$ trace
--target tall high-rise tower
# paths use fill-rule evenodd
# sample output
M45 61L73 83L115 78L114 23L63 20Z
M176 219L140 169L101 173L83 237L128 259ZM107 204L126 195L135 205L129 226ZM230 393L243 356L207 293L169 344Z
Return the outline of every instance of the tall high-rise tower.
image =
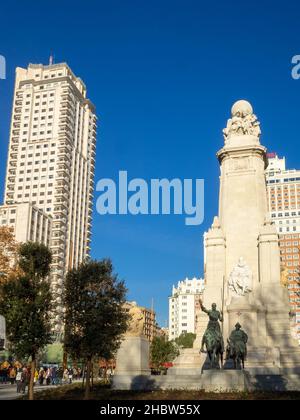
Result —
M86 98L86 87L80 78L76 77L66 63L61 64L39 65L30 64L27 69L17 67L13 103L7 169L4 200L5 208L23 203L28 203L44 213L45 219L49 219L50 233L49 245L53 255L51 278L53 292L56 305L54 324L56 331L60 330L62 310L61 295L65 273L70 268L75 267L89 255L90 244L96 137L96 118L94 105ZM28 223L29 231L32 226Z

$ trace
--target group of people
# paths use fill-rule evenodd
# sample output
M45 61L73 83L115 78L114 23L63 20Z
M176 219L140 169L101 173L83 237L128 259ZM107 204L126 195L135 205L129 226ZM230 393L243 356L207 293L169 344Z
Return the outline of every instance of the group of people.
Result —
M11 364L7 362L5 362L0 365L0 384L4 384L9 383L14 384L16 380L17 371L18 365L16 366Z
M81 380L84 371L79 367L73 367L71 366L64 369L62 366L41 366L35 370L34 379L34 384L41 385L54 385L71 384L75 380ZM18 362L12 363L5 361L0 366L0 384L10 384L12 385L16 384L17 388L17 393L25 393L27 387L30 381L31 372L31 368Z
M68 383L72 383L73 379L78 380L82 378L82 368L76 368L70 367L65 369L64 370L62 366L58 367L55 366L51 367L40 367L40 370L36 369L34 378L34 382L40 385L60 385Z

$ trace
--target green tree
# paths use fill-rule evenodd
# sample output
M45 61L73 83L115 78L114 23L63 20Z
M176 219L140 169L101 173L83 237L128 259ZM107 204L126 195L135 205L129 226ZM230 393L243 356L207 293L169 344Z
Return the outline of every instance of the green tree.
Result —
M193 343L196 337L196 334L190 332L188 333L183 333L178 337L175 340L176 344L180 347L187 348L191 348L193 347Z
M12 351L20 358L30 358L31 362L31 372L28 389L29 399L34 399L33 388L37 354L42 348L51 342L51 326L50 322L51 300L50 286L48 276L50 271L51 253L47 247L39 243L27 242L20 246L18 252L18 262L23 274L12 278L0 285L0 311L4 316L6 320L6 324L7 338Z
M110 359L119 347L121 339L121 335L126 331L129 318L128 314L124 306L126 294L126 289L123 282L118 280L117 276L113 272L113 267L110 259L105 259L101 261L87 261L83 263L77 268L70 270L66 277L64 297L64 301L66 310L65 317L65 331L64 344L66 352L73 358L82 360L85 362L87 369L85 389L85 399L89 399L90 389L90 383L92 367L92 361L94 357Z
M160 369L162 365L167 362L171 362L178 354L178 350L176 344L172 341L167 341L162 337L155 337L152 342L150 349L150 356L152 365L157 369Z

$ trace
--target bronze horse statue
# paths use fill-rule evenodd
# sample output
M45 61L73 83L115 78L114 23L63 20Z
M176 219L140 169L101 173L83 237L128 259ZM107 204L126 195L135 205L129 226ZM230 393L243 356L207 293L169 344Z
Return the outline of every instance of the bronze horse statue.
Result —
M223 368L223 346L221 341L220 338L215 335L208 335L206 341L206 347L207 351L210 361L210 367L211 369L216 368Z

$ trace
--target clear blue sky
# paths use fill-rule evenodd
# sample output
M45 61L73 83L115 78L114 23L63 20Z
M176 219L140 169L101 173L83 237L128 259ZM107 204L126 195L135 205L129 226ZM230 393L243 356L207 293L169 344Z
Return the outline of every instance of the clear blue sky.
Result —
M129 177L154 178L205 178L205 219L203 225L196 227L185 226L183 216L94 216L92 254L94 258L111 257L119 276L125 280L129 291L129 298L137 300L142 305L150 306L153 297L159 321L163 326L167 317L167 300L172 284L188 276L201 276L203 272L203 254L202 237L217 212L219 167L214 153L223 145L221 131L225 124L232 104L237 99L244 98L250 101L261 122L263 143L270 150L286 156L289 167L300 167L299 150L300 116L300 82L291 78L291 57L300 53L299 2L251 1L253 2L171 0L131 1L122 0L25 2L12 0L1 4L0 53L7 59L7 80L0 80L0 192L2 197L3 189L15 66L27 66L29 62L47 64L51 50L57 62L66 61L77 75L86 82L89 98L96 104L99 121L96 174L96 181L102 177L116 178L119 170L128 170Z

